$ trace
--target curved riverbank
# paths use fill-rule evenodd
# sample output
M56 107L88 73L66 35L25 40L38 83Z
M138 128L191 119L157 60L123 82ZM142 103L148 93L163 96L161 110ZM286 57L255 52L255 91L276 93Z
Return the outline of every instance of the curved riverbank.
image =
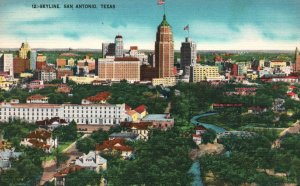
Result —
M219 114L215 112L209 112L211 113L206 113L200 114L195 116L190 120L193 125L198 126L202 126L208 129L212 129L213 130L217 133L222 133L226 131L225 129L212 124L203 123L197 120L201 119L200 118L209 116ZM192 184L192 186L203 186L203 182L201 176L200 163L197 161L195 161L190 169L189 173L193 174L194 176L194 180Z
M197 121L201 118L209 116L219 114L215 112L209 112L211 113L206 113L200 114L196 116L195 116L190 120L193 125L198 126L202 126L208 129L212 129L213 130L217 133L222 133L226 131L224 128L216 126L217 125L211 124L203 123L199 121Z

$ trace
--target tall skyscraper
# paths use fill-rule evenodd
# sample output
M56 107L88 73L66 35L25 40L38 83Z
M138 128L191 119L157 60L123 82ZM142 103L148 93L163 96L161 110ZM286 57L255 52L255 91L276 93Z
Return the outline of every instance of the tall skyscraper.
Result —
M296 47L295 56L295 72L300 72L300 56L299 52L298 47Z
M102 43L102 57L105 58L107 56L115 56L115 43Z
M37 55L37 51L33 50L30 52L30 68L31 70L35 70L36 68L36 63Z
M30 48L28 43L26 42L24 43L22 43L21 48L19 50L19 58L24 59L28 59L28 55L30 51Z
M123 46L123 37L121 35L117 35L115 38L115 57L123 57L123 49L124 51Z
M167 21L166 16L165 14L161 23L158 27L156 35L155 50L155 67L157 68L158 78L171 77L175 76L174 75L173 71L174 63L174 46L171 27Z
M186 37L184 42L181 43L181 69L183 70L184 74L184 75L189 76L190 74L190 66L194 66L196 64L197 58L197 52L196 43L191 41L190 38Z
M10 73L8 74L12 76L14 75L13 70L13 54L0 54L0 72L7 72Z

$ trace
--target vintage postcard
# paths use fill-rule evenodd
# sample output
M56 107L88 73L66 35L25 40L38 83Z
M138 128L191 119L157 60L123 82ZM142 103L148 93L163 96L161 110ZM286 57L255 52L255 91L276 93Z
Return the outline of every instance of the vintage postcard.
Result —
M300 121L300 52L300 0L294 0L131 0L0 0L0 186L38 186L176 186L219 186L240 185L259 186L300 185Z

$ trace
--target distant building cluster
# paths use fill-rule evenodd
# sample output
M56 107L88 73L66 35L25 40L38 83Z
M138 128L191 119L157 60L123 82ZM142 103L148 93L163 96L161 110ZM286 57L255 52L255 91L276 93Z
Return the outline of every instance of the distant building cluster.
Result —
M50 82L57 79L63 79L64 83L70 80L78 84L108 85L125 80L130 83L140 83L151 84L154 86L174 86L178 81L189 82L197 82L206 81L216 83L223 81L227 82L230 81L245 82L245 80L253 80L260 79L266 82L272 82L281 81L294 83L298 81L300 74L300 54L298 48L296 48L294 61L288 61L280 59L271 60L263 59L254 59L250 61L234 61L230 58L230 54L224 56L213 53L214 61L206 61L205 57L201 58L197 51L197 44L188 36L181 44L180 53L175 62L173 35L172 29L164 14L162 22L158 25L156 33L155 48L154 52L141 52L137 46L130 46L129 50L124 50L124 38L121 34L116 35L113 42L102 42L102 58L95 59L88 55L82 58L77 54L71 52L62 54L54 61L49 62L49 57L39 51L31 49L27 42L22 43L17 56L10 53L0 53L0 89L9 90L18 84L20 78L32 78L44 82Z

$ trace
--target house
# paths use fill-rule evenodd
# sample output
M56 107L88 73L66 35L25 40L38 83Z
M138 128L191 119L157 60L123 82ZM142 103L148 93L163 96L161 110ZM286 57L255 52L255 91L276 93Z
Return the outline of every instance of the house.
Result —
M44 120L38 121L36 121L36 124L40 126L39 127L52 131L56 128L63 125L68 125L68 123L65 119L61 119L58 117L54 117L50 119L48 119L48 118Z
M113 133L109 135L109 139L111 140L116 139L124 139L128 141L132 141L137 140L138 136L138 134L131 132L121 132L119 133Z
M112 139L114 140L109 140L105 141L101 144L96 144L96 152L109 154L112 155L120 154L121 157L125 159L131 158L133 155L133 148L125 144L125 139Z
M289 85L289 90L291 91L297 88L295 85L291 85L290 87Z
M34 147L35 148L39 148L43 150L47 153L51 153L55 147L56 149L57 147L58 142L57 139L52 139L52 133L43 129L38 129L28 134L26 138L23 139L20 144L26 146Z
M138 122L139 121L139 117L140 117L139 113L134 110L129 110L124 114L126 114L126 118L125 119L129 122Z
M200 135L208 131L207 130L205 127L204 127L200 125L198 127L197 125L194 129L194 130L196 134L196 135Z
M61 93L69 94L71 91L71 87L67 86L69 85L62 84L61 86L60 84L56 90L56 92Z
M149 131L152 126L153 123L151 122L141 122L137 123L127 122L123 122L120 124L122 128L123 127L124 127L128 129L132 132L138 135L137 139L140 140L148 140L149 136Z
M299 98L297 94L293 92L288 92L287 95L288 96L292 99L297 100L299 100Z
M175 119L171 118L170 114L148 114L140 121L145 122L151 122L153 123L152 128L156 128L162 130L166 130L173 127L174 125L174 120Z
M18 159L22 153L20 152L16 152L15 153L14 148L10 148L12 149L8 149L0 150L0 172L4 170L9 169L11 166L11 160L14 159Z
M48 97L40 95L41 94L34 94L36 95L29 96L26 101L26 103L48 103Z
M138 114L139 115L139 119L141 119L145 117L148 113L147 112L147 107L145 105L142 105L138 106L138 107L134 109Z
M75 164L75 166L79 166L89 170L92 170L98 172L103 171L107 169L107 160L95 152L97 151L91 151L87 154L84 154L84 155L76 159Z
M82 100L82 104L100 103L104 104L109 99L111 95L111 93L107 92L101 92L95 95L96 96L91 96L86 98Z
M201 134L192 134L193 138L193 141L197 144L195 145L200 145L202 142L202 138Z
M125 103L125 111L129 111L133 109L129 106L129 105Z
M276 112L281 112L285 111L285 105L284 107L285 103L285 100L280 98L276 98L273 102L273 105L272 110L274 110Z
M27 87L31 90L38 89L43 89L44 87L44 82L41 80L33 80L35 81L31 81L28 85Z
M57 186L65 186L65 178L68 174L79 171L84 169L83 167L76 165L70 165L70 166L63 169L54 174L54 185Z

